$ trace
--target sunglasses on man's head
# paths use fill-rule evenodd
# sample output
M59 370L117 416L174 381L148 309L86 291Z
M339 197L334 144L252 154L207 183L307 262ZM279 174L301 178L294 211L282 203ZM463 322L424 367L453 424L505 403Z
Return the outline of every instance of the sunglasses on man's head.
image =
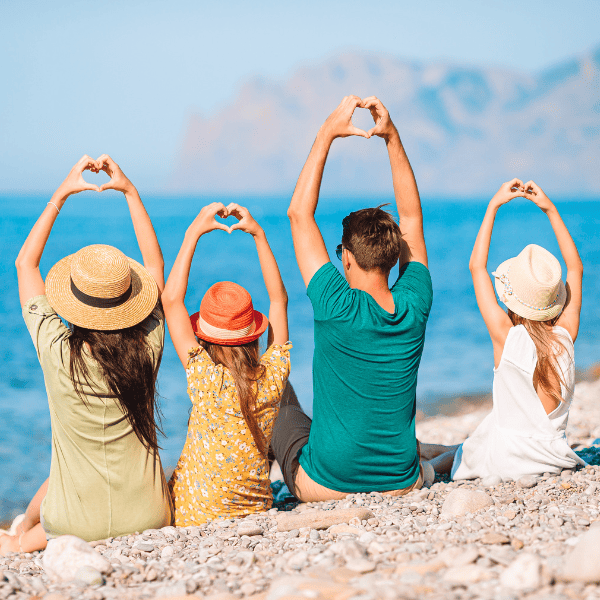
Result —
M336 255L337 257L341 262L342 258L343 246L344 245L340 244L336 247Z

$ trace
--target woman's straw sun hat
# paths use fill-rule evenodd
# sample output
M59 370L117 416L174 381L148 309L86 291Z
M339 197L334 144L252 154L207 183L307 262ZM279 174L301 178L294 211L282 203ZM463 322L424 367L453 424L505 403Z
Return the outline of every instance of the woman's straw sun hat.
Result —
M158 288L152 276L142 265L126 256L118 249L107 245L90 245L56 263L48 273L45 284L48 301L60 316L72 324L89 329L102 330L116 330L131 327L141 322L152 312L158 300Z
M536 321L546 321L552 319L560 314L566 301L566 289L561 277L561 267L559 262L550 252L539 246L532 244L525 247L518 256L504 261L492 274L495 278L495 287L501 301L513 312L521 317Z
M194 332L198 338L214 344L230 346L242 345L254 341L264 333L268 326L268 320L264 314L254 310L250 294L241 286L232 282L219 282L210 287L202 299L199 312L193 314L190 318Z

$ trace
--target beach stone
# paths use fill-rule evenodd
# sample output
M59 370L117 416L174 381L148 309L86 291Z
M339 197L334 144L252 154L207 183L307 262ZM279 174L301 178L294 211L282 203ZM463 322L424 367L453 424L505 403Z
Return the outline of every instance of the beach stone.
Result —
M541 583L541 563L540 558L536 555L528 553L523 553L500 575L500 583L505 587L523 592L532 591L538 588Z
M516 483L518 487L524 489L528 489L536 486L538 482L537 477L530 475L526 475L518 479Z
M134 547L137 549L141 551L147 552L151 552L155 549L153 545L148 543L139 543Z
M362 530L358 529L358 528L351 525L343 524L337 524L339 525L334 525L329 528L328 532L333 535L351 534L354 535L359 536L362 534Z
M580 537L573 550L567 557L562 572L559 573L561 579L567 581L589 583L600 582L600 527L595 527L590 529Z
M182 581L178 581L178 582L167 585L156 590L155 597L160 598L171 598L172 600L185 598L187 595L186 584Z
M475 564L468 564L458 567L454 567L447 570L443 577L443 580L448 583L456 585L470 585L486 579L489 579L491 576L486 569Z
M506 536L497 532L489 532L480 537L479 541L483 544L489 545L496 544L508 544L511 540Z
M43 567L48 576L55 580L64 581L74 580L79 567L91 567L103 574L111 573L112 569L110 562L96 551L85 541L75 536L65 535L49 541L42 560Z
M484 487L488 488L497 486L501 484L502 480L500 476L496 475L490 475L482 479L481 483L482 487Z
M247 536L261 535L265 534L263 528L259 526L254 522L249 521L247 522L244 521L238 526L237 531L238 536L248 535Z
M473 513L493 505L493 500L487 493L480 491L468 490L459 488L451 491L447 496L442 507L442 515L449 517L455 517L464 515L468 513Z
M75 580L83 583L87 585L102 585L104 582L104 578L102 574L96 569L92 567L88 566L81 566L75 574Z
M344 523L348 523L352 518L357 518L361 521L374 518L374 514L368 509L361 507L356 508L325 510L305 510L299 514L285 513L277 515L277 531L281 532L290 531L294 529L301 529L306 527L314 529L327 529L333 525Z
M473 546L464 547L458 546L457 547L447 548L438 555L438 559L444 563L448 567L460 567L475 562L479 556L479 550Z
M346 568L352 571L359 573L366 573L374 571L376 567L376 563L368 560L364 558L358 558L350 560L346 563Z
M168 545L162 548L161 553L161 558L169 558L173 556L175 552L173 547Z
M329 549L335 554L340 556L347 561L359 559L367 558L367 552L365 548L355 540L349 539L348 540L338 541L331 545Z

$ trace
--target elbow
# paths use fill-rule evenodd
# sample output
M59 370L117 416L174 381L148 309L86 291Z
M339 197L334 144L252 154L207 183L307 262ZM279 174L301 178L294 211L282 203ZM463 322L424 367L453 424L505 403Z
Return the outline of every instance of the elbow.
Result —
M288 209L287 213L288 219L292 222L297 221L299 215L298 214L297 210L291 206Z

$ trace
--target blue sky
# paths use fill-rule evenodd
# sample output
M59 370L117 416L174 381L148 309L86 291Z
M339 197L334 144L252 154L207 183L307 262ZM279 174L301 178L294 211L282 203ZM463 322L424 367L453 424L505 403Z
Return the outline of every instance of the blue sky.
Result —
M428 61L439 60L535 71L600 44L600 1L576 0L569 2L531 0L487 2L464 0L385 1L369 5L358 1L334 2L308 0L301 3L267 2L178 2L123 0L98 3L0 0L0 38L2 91L0 97L0 192L52 190L84 152L95 156L107 151L122 163L142 191L159 191L168 180L188 116L196 110L208 115L233 97L243 81L256 75L282 79L300 65L316 63L345 49L383 52L409 60Z

